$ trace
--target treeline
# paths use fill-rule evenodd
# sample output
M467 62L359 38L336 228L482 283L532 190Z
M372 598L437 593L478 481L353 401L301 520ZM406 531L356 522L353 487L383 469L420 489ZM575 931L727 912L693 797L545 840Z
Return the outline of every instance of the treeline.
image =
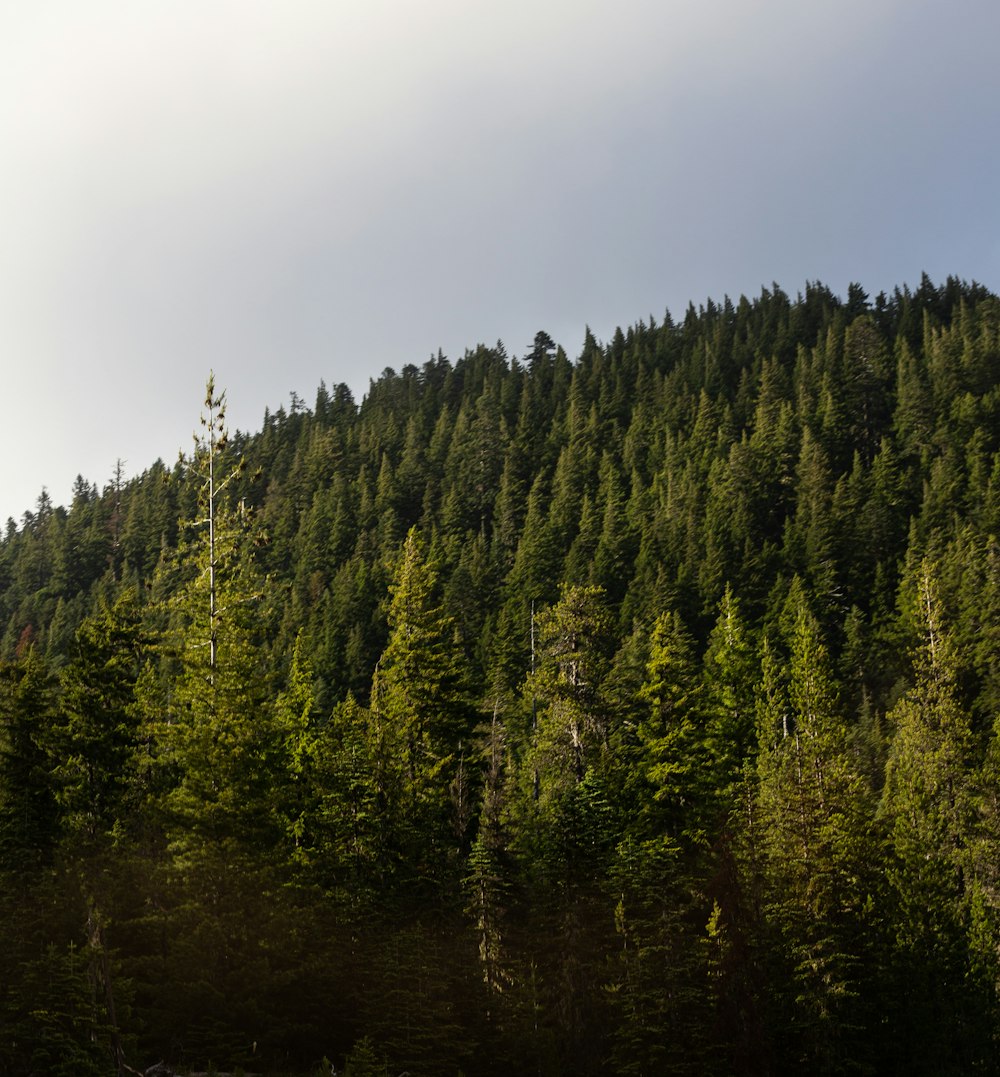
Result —
M98 488L79 478L68 510L44 496L0 542L0 1073L99 1073L164 1058L178 1065L306 1073L325 1057L352 1074L946 1073L997 1072L1000 975L1000 745L1000 299L974 283L920 284L871 299L855 284L843 300L817 283L793 300L777 288L632 327L602 345L589 332L575 362L543 332L519 359L498 345L382 374L359 406L344 385L266 415L259 434L225 433L223 398L209 385L202 438L189 458Z

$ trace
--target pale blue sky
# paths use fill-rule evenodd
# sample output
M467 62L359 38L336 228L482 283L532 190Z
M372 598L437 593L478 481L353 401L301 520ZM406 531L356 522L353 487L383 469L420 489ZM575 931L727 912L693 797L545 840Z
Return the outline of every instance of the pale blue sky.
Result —
M520 355L542 327L576 356L588 323L600 339L641 318L777 283L793 294L817 278L842 293L853 279L871 291L953 274L1000 289L999 5L995 1L797 0L514 0L488 5L462 0L161 0L11 0L0 5L0 347L6 405L0 429L0 520L31 507L43 485L62 504L77 473L104 486L119 456L132 474L190 444L209 367L228 390L232 425L252 430L294 390L309 403L319 382L347 381L359 397L379 371L499 339Z

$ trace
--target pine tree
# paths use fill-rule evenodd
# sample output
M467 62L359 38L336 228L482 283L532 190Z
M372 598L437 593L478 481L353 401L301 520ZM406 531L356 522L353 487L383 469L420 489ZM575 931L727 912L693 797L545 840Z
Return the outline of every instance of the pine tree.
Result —
M774 652L765 649L763 665L764 678L758 712L759 743L756 816L763 864L763 914L772 934L771 948L780 965L771 975L789 977L789 995L781 1000L790 1010L792 1035L784 1042L790 1064L806 1064L815 1072L837 1072L856 1050L859 963L868 937L867 921L874 885L870 877L872 850L864 785L849 752L848 731L840 710L828 654L797 579L789 595L786 617L791 623L787 684L783 680Z
M108 1030L94 1011L87 957L81 949L71 944L64 947L49 943L41 954L26 962L11 997L0 1000L0 1014L4 1019L0 1039L0 1066L6 1074L49 1074L54 1077L102 1077L109 1072L113 1057L108 1040Z
M593 767L600 765L609 747L611 714L602 686L610 665L610 621L602 589L593 587L565 587L559 603L539 614L534 628L533 669L522 690L532 712L528 754L533 796L542 810L554 808Z
M315 771L317 727L314 718L315 705L313 668L306 657L302 632L296 638L285 688L278 696L274 705L274 722L276 739L280 742L279 753L287 768L285 774L274 776L274 797L271 809L278 823L284 830L292 850L291 859L300 860L309 858L306 850L310 843L305 834L315 810L316 778Z
M76 635L76 648L69 665L61 672L61 721L58 728L61 761L56 770L66 825L77 843L99 844L122 837L132 822L138 805L138 775L139 721L134 692L143 641L135 594L125 593L111 607L106 606L84 621Z
M925 563L918 583L917 612L922 639L915 660L915 684L886 717L893 733L880 812L888 829L892 855L887 874L897 900L893 918L896 951L894 965L903 994L896 1015L896 1051L909 1065L942 1073L966 1072L982 1058L982 1021L975 1008L982 1002L970 981L968 925L971 885L969 836L972 831L973 794L969 768L972 745L969 717L960 703L956 678L956 657L943 616L930 566Z
M200 516L189 523L189 533L179 551L179 578L183 581L166 603L171 622L164 643L178 665L177 676L154 719L154 732L159 742L159 763L175 772L176 782L163 803L179 864L193 863L204 854L219 854L237 847L275 848L275 817L270 810L273 775L283 772L281 739L275 726L265 647L271 598L267 579L260 574L253 554L262 537L254 532L245 505L228 506L224 493L242 472L242 461L226 466L225 394L218 395L210 378L206 398L206 439L197 441L190 471L200 488Z
M700 844L707 840L707 826L712 813L708 801L712 785L707 737L704 692L694 654L693 643L678 614L668 612L659 617L652 632L647 675L641 694L650 706L648 716L639 728L646 782L652 794L643 807L653 837L661 841Z
M709 752L722 790L732 792L742 779L745 768L753 763L757 751L754 701L759 673L747 626L743 619L740 604L728 585L720 604L717 621L710 635L704 662L704 674Z
M72 661L61 673L62 694L60 720L55 735L61 761L55 772L59 783L58 796L64 816L64 858L76 867L86 909L86 931L91 981L100 991L117 1072L124 1073L125 1061L107 933L116 869L138 829L141 798L139 755L139 715L135 694L142 639L138 609L134 594L125 592L112 607L106 606L81 624Z
M491 995L500 996L512 983L505 943L505 919L510 898L512 868L507 821L507 749L504 725L497 700L488 729L484 733L485 772L477 832L468 857L468 874L465 881L468 897L467 911L474 921L478 939L483 982Z
M59 829L59 816L56 801L48 729L52 723L54 707L53 686L45 663L32 645L14 662L0 667L0 873L13 877L30 875L50 860Z
M400 851L408 869L429 881L430 864L453 852L458 844L450 837L448 788L458 772L463 740L471 730L471 710L467 699L462 655L452 620L438 603L436 571L426 560L420 535L414 527L407 536L391 592L388 641L376 668L371 695L371 742L378 778L381 809L396 828Z

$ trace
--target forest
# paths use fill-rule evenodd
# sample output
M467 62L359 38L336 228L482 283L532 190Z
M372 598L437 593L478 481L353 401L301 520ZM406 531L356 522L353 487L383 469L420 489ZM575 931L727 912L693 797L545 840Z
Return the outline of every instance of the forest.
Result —
M179 1072L382 1075L959 1074L1000 1073L1000 299L974 281L921 282L872 297L854 283L843 298L816 281L793 298L777 286L618 329L606 344L588 331L575 359L542 331L519 357L499 343L381 373L359 404L346 386L320 383L312 407L295 393L251 434L226 429L226 391L209 377L191 452L127 478L120 465L102 487L80 476L65 508L45 493L0 540L0 1075L121 1075L162 1061Z

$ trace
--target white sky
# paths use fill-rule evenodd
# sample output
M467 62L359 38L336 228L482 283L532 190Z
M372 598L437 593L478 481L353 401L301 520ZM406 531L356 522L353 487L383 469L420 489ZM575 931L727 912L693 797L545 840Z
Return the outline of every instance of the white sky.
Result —
M318 382L348 382L359 399L380 370L501 339L520 355L543 328L576 357L588 323L600 340L638 319L778 283L792 295L817 278L841 293L856 279L871 292L953 274L1000 289L1000 63L1000 5L994 0L757 0L512 0L490 5L464 0L0 0L0 358L5 405L0 426L0 521L32 507L43 484L63 504L77 472L103 487L120 457L131 474L189 447L209 367L229 393L231 425L252 430L294 390L311 405Z

